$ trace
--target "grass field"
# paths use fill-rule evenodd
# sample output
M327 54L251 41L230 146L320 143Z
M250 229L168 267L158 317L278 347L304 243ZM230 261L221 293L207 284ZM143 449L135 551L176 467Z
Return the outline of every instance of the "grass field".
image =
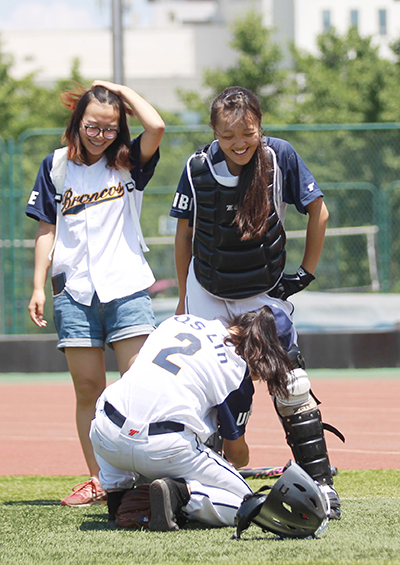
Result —
M265 563L278 564L400 564L400 470L375 471L341 471L334 483L342 498L343 516L341 522L331 522L319 539L303 540L280 540L252 525L238 542L230 539L234 528L210 529L194 523L178 532L158 533L139 531L120 530L107 524L107 509L104 505L77 509L60 507L59 501L71 485L81 481L85 477L42 477L36 476L0 477L0 564L5 565L39 565L44 564L87 565L206 564L244 565ZM266 481L249 481L253 489L260 488Z

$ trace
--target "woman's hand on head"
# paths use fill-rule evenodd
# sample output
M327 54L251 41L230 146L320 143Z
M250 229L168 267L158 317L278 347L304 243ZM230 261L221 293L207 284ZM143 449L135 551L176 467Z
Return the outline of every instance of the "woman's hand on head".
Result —
M103 87L113 92L118 95L123 87L123 85L116 84L109 81L101 80L94 80L91 86L91 89L93 89L97 86Z
M159 114L151 105L132 89L128 86L116 84L106 81L96 80L92 83L92 87L101 86L109 90L121 98L127 107L127 113L133 117L137 117L144 129L141 139L140 146L141 148L140 161L142 168L154 154L158 148L165 130L165 124Z
M123 100L130 107L126 109L131 117L136 116L130 95L135 94L133 90L126 86L118 84L103 80L94 80L91 86L91 90L98 86L102 87L112 92Z

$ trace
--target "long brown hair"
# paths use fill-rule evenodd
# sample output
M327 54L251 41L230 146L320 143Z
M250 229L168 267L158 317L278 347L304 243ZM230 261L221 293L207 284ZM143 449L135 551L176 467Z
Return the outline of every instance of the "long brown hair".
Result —
M293 368L287 353L283 348L278 339L274 317L272 311L267 305L258 310L238 315L233 318L228 329L230 335L225 338L225 342L234 346L236 353L246 361L250 374L267 383L269 392L273 396L287 397L288 372Z
M269 186L272 182L273 176L273 165L264 144L261 130L262 114L259 102L254 93L247 89L239 86L227 88L215 98L211 106L210 125L215 131L218 118L222 114L229 117L232 123L243 120L251 114L257 121L259 128L259 144L252 158L248 164L242 167L237 188L237 201L238 209L234 220L241 234L241 239L245 240L262 237L268 229L267 219L269 214L270 206Z
M130 160L130 135L127 120L127 114L132 114L131 110L127 108L121 98L112 92L101 86L97 86L92 89L88 90L77 83L77 91L67 91L61 94L61 100L66 107L70 109L72 113L63 136L63 141L68 141L68 158L77 164L89 164L86 150L81 141L79 130L82 118L87 106L92 100L96 99L102 104L110 104L113 108L119 112L119 132L113 143L105 150L108 167L116 169L121 167L129 169L132 169L133 165Z

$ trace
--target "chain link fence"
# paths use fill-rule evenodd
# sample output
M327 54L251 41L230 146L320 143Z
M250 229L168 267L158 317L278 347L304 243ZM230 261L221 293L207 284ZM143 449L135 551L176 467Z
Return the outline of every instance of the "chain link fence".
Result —
M312 172L324 193L330 216L324 250L310 291L353 292L400 292L400 238L396 237L400 222L400 124L336 124L310 126L266 126L266 134L286 139L293 145ZM0 334L15 334L36 333L37 329L30 321L27 308L32 290L34 259L34 245L37 223L25 216L25 208L42 159L61 144L62 129L25 131L18 140L0 141ZM206 126L168 126L161 147L161 158L154 176L145 192L141 221L146 240L151 250L146 257L156 277L158 293L168 296L176 295L173 241L176 221L168 216L174 192L188 156L199 146L212 141L212 131ZM297 213L293 206L288 206L285 224L288 235L286 272L295 272L303 258L307 217ZM51 290L48 286L45 316L49 323L45 331L53 334ZM132 127L132 135L136 134L141 130Z

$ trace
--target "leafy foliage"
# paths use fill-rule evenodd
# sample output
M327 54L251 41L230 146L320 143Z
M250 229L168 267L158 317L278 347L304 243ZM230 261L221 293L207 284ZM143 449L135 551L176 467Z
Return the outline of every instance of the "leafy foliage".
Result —
M233 39L230 45L239 53L235 66L225 69L209 68L205 70L203 80L204 85L207 89L208 95L204 102L197 92L179 90L181 98L189 109L198 111L202 118L203 123L208 123L210 102L227 87L237 85L250 89L259 97L260 103L267 121L278 121L282 104L282 98L285 94L285 81L287 73L278 67L282 57L280 49L274 41L273 32L264 26L259 13L255 11L251 11L233 24Z
M12 72L13 60L11 56L2 52L0 43L0 113L2 117L1 132L2 139L17 139L21 133L32 128L46 128L63 127L68 117L68 110L60 102L60 93L65 90L74 86L73 80L84 84L84 80L80 73L78 60L73 61L70 77L59 81L49 88L38 85L35 81L35 72L20 79L12 78Z
M395 121L400 120L400 108L396 101L400 80L400 70L397 62L385 59L380 56L378 47L374 45L371 37L361 37L356 28L350 28L346 35L341 36L333 29L319 36L318 41L319 54L313 55L293 48L295 67L297 74L297 100L290 121L294 123L365 123ZM393 52L399 51L399 46L393 45Z
M395 59L389 60L381 57L378 46L374 45L372 37L361 37L356 28L351 28L343 37L332 29L318 37L318 53L314 55L292 47L294 63L294 74L280 68L282 54L274 39L273 31L263 26L260 13L252 11L235 22L232 29L233 35L231 45L237 52L237 61L234 66L224 69L207 68L204 72L203 83L208 93L204 100L197 92L180 90L180 96L188 108L199 112L204 123L208 122L208 110L211 100L227 86L241 85L250 89L259 97L264 114L265 123L367 123L400 121L400 107L397 101L400 82L400 39L391 46Z

